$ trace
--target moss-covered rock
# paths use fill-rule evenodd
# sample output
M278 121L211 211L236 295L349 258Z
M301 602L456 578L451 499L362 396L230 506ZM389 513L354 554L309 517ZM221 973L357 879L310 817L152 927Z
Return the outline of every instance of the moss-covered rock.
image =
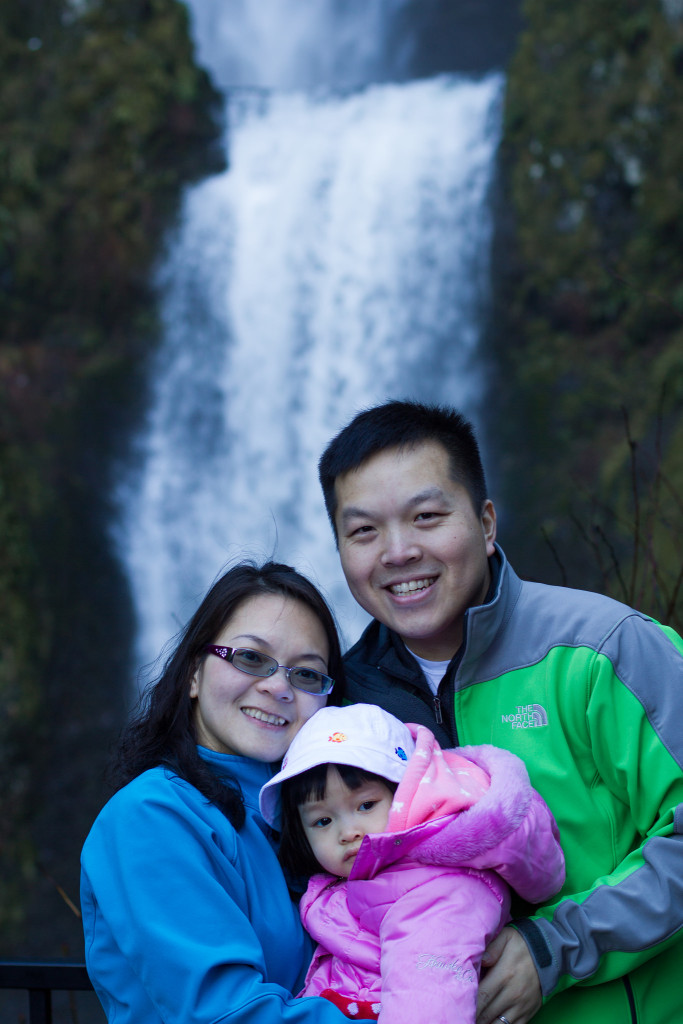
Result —
M185 5L175 0L90 0L86 3L9 1L0 5L0 381L0 677L0 844L4 852L0 889L0 946L5 952L64 953L69 927L48 929L63 910L80 930L72 912L58 894L60 885L77 895L78 841L96 811L101 763L123 717L130 631L125 591L105 536L107 466L135 412L144 358L154 342L156 313L148 285L149 270L184 183L222 165L220 102L205 73L195 65ZM36 910L41 946L24 946L21 925L33 902ZM65 809L70 798L69 827L63 828Z
M505 275L499 293L497 352L506 382L501 391L506 428L499 446L512 541L527 572L613 593L683 627L682 559L676 540L683 526L682 429L683 417L683 294L682 289L683 213L683 24L669 17L659 0L627 0L616 18L609 0L579 0L570 6L553 0L526 0L526 25L509 72L502 155L505 202L513 219L507 236Z

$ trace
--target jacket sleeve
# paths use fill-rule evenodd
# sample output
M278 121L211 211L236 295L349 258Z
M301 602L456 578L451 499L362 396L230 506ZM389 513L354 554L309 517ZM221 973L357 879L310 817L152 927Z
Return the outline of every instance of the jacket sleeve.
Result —
M249 889L239 857L237 834L215 808L203 801L201 813L189 802L165 791L193 789L174 779L162 792L135 799L122 790L99 817L84 847L81 891L88 968L109 1018L115 1018L122 1003L130 1019L159 1019L171 1024L213 1024L218 1021L233 1024L341 1024L344 1016L325 999L295 999L289 990L269 980L263 947L249 917ZM297 962L292 971L293 982L308 948L302 940L296 909L292 907L293 921L287 919L287 900L278 892L273 913L281 918L282 957L292 956ZM273 877L266 877L269 864L257 865L254 876L263 871L263 885L273 885ZM273 853L271 870L280 870Z
M639 618L614 631L594 660L586 713L590 752L600 781L616 806L623 808L624 821L615 822L612 839L614 851L627 828L634 835L629 849L616 858L612 868L580 891L565 892L530 918L515 922L535 961L545 998L578 983L599 984L623 976L683 938L683 698L683 642L673 631ZM587 832L582 839L588 848L592 839ZM577 846L572 855L581 856Z
M380 927L382 1007L379 1017L380 1024L415 1024L416 1020L440 1022L456 1021L460 1024L474 1024L481 956L488 942L499 932L508 916L508 900L488 884L483 876L473 873L455 871L433 875L388 906Z

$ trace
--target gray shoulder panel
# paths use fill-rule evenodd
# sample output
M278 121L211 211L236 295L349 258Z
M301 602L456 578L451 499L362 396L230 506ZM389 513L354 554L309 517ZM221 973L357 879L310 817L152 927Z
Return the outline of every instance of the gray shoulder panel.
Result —
M553 952L553 965L547 964L540 969L554 975L545 979L545 985L553 986L558 975L566 974L578 980L590 978L598 968L603 955L616 951L634 953L652 949L677 933L681 927L680 908L683 904L683 835L679 834L665 838L653 837L643 848L645 864L615 886L600 886L580 904L569 898L559 904L552 921L534 920Z

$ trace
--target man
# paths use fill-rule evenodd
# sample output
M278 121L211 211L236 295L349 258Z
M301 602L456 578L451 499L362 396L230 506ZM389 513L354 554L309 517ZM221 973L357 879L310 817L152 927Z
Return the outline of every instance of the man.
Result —
M473 430L457 411L410 402L390 402L360 414L328 445L320 461L320 478L344 573L354 597L374 619L346 657L347 700L377 703L404 720L429 726L443 746L490 743L510 749L526 762L532 784L544 796L558 822L567 863L567 881L560 895L542 907L517 908L520 916L489 947L479 993L477 1024L499 1020L522 1024L536 1014L537 1024L672 1024L683 1019L683 803L683 643L674 631L605 596L520 581L496 543L496 519Z

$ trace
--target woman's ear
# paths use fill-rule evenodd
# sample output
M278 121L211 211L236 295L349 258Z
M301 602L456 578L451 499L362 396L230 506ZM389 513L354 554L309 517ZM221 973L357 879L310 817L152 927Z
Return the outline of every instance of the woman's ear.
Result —
M195 672L192 678L189 692L190 698L198 698L199 692L201 667L200 665Z

